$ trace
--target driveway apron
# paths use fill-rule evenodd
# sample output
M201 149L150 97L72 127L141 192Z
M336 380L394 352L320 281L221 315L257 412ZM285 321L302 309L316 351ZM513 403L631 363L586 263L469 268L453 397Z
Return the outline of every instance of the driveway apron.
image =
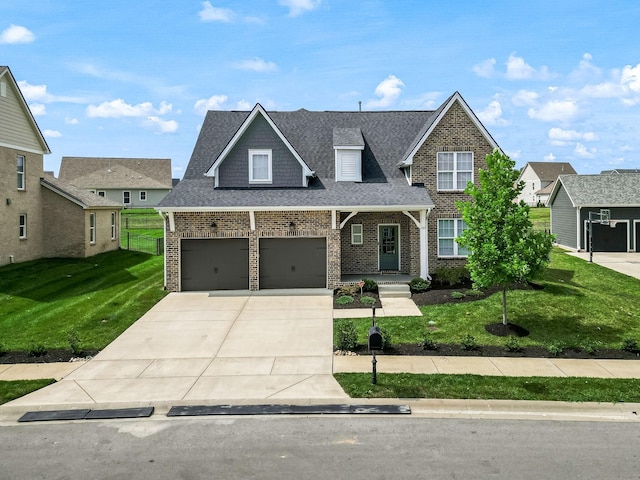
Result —
M57 383L13 401L12 405L87 405L122 403L148 404L155 401L198 402L225 401L348 398L332 376L332 296L297 295L293 296L210 296L206 293L171 293L155 306L94 358Z

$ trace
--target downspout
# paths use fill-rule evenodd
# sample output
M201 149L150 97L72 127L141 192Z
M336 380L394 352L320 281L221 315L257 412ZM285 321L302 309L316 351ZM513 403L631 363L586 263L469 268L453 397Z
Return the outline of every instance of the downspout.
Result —
M581 208L582 207L578 206L576 212L577 228L576 233L577 239L576 248L577 246L576 251L580 252L581 250L581 234L582 230L581 213Z

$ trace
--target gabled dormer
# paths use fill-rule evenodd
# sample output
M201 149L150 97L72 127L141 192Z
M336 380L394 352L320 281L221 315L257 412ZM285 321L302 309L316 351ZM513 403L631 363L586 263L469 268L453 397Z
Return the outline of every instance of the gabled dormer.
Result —
M204 176L214 177L214 188L243 188L270 187L281 188L308 187L309 179L315 175L282 132L260 104L256 104L217 158Z
M333 128L333 145L335 157L335 180L339 181L362 182L362 152L365 147L364 139L360 128Z

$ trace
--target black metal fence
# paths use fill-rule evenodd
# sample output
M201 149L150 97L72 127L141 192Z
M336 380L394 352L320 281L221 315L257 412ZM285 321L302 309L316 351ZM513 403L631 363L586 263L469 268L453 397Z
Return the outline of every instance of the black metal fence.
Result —
M128 216L122 215L122 228L126 230L131 229L162 229L164 226L163 219L158 216L153 216L147 217L131 215L133 216Z
M123 248L127 250L141 252L159 256L164 254L164 238L157 238L139 234L135 234L130 232L126 232L126 236L123 243Z

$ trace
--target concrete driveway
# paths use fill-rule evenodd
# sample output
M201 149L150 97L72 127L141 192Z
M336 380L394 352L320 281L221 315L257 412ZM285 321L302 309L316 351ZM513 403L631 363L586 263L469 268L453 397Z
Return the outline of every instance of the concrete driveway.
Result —
M593 263L597 264L618 272L640 279L640 252L621 253L593 252ZM585 259L588 263L590 255L589 252L566 252L570 255Z
M11 402L15 406L77 405L94 407L98 404L151 404L161 402L201 403L215 401L306 399L341 399L348 398L332 376L332 296L272 296L254 295L211 297L206 293L172 293L160 302L94 358L57 383Z

